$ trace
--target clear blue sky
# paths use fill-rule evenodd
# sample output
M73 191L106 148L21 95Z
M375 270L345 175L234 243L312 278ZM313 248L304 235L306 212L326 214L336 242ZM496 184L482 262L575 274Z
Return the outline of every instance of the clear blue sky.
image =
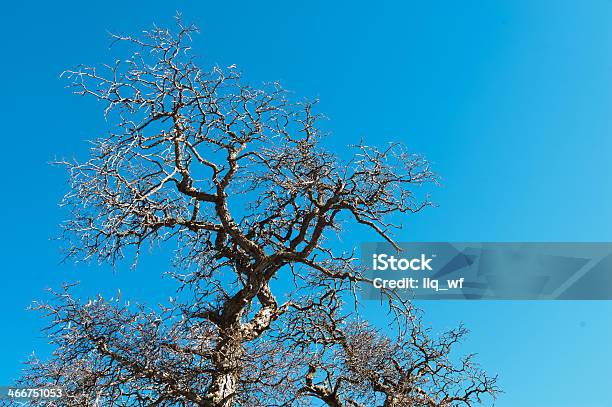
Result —
M155 23L167 24L177 8L203 29L194 46L205 63L238 64L250 81L279 80L301 97L319 97L339 147L362 137L372 144L400 139L431 158L445 185L433 196L440 207L407 219L398 240L439 241L612 241L612 159L612 3L608 1L541 0L447 1L348 2L209 2L203 1L7 2L3 5L0 28L2 47L0 115L3 129L1 171L4 175L1 200L3 276L0 291L3 331L0 337L0 384L9 384L19 371L19 364L33 349L45 349L39 316L23 311L32 299L44 297L43 289L79 279L89 291L114 292L121 285L124 297L147 299L168 297L157 277L166 269L157 262L145 261L135 273L123 267L115 275L106 268L59 265L58 243L51 240L63 215L56 205L65 189L63 172L46 164L56 155L84 157L87 140L101 135L106 126L95 102L69 95L58 76L61 71L78 63L109 62L107 31L134 32ZM483 365L498 374L505 392L495 405L505 407L610 407L612 323L612 302L539 302L421 303L430 324L441 330L463 320L473 333L463 349L478 352ZM364 236L348 235L344 241L358 243Z

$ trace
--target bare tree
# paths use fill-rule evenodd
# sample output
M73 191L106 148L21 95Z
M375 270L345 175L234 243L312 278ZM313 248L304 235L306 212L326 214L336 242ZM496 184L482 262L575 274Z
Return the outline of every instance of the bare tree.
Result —
M326 149L313 103L292 103L277 82L257 88L243 84L236 67L200 69L188 47L195 28L178 22L177 31L155 28L138 38L114 36L115 41L133 46L133 56L98 68L84 66L65 72L77 94L92 96L104 103L107 120L118 125L112 133L93 142L90 158L84 162L62 162L70 172L70 190L63 203L72 213L63 230L70 258L115 263L126 256L137 256L143 246L177 244L175 272L178 290L165 306L153 307L97 297L81 301L74 297L68 284L50 301L33 305L52 320L47 330L56 350L50 360L31 359L21 383L31 385L61 384L69 390L71 398L45 402L49 405L76 406L282 406L297 405L360 406L433 406L472 405L497 392L495 380L472 363L472 356L453 362L449 352L466 332L462 327L433 340L423 327L417 309L391 292L385 293L394 331L388 337L358 317L357 290L367 282L352 251L340 251L332 241L345 225L363 225L395 246L391 235L393 214L415 213L430 204L426 195L417 198L416 189L436 179L427 161L395 143L382 149L358 144L352 159L344 161ZM274 286L277 278L292 285Z

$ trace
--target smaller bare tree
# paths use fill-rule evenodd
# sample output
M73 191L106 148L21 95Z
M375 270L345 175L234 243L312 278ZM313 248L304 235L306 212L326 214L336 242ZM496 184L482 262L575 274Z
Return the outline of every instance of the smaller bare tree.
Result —
M84 162L63 162L70 172L70 189L63 203L72 212L64 227L68 253L72 258L114 263L150 244L177 243L176 271L177 293L165 304L155 308L97 297L81 301L73 296L68 285L51 301L34 305L51 319L47 332L56 349L47 362L33 358L21 383L28 386L65 385L72 397L46 402L50 406L288 406L293 405L364 406L469 406L497 393L496 382L472 363L472 356L452 364L451 349L467 332L461 327L437 339L430 338L413 306L390 291L385 292L394 328L387 336L361 320L356 302L359 284L369 284L356 263L353 246L342 252L330 240L351 222L372 230L391 243L392 215L416 213L430 203L416 194L417 187L436 181L427 161L395 143L383 149L358 144L353 158L345 162L325 148L312 103L291 103L278 83L256 88L243 84L235 67L202 70L195 62L188 44L195 28L179 23L177 32L155 28L139 38L114 36L115 41L137 47L132 56L101 68L82 66L67 72L77 94L92 96L105 104L107 120L118 124L111 134L94 140L90 158ZM273 285L276 278L293 283L280 287Z

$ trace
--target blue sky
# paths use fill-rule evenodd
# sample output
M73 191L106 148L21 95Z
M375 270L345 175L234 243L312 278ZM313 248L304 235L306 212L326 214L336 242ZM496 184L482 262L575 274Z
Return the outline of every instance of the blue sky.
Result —
M79 279L92 291L114 292L121 285L124 297L152 299L167 297L157 277L165 270L156 262L146 260L136 272L121 266L115 275L105 267L60 265L59 243L51 240L64 213L56 206L65 189L63 172L46 164L56 156L85 157L88 140L103 134L106 126L98 106L90 100L70 95L59 78L60 71L76 64L109 62L107 31L132 32L149 27L151 23L168 24L177 9L202 29L194 44L204 63L237 64L252 83L277 79L300 97L321 98L320 109L331 119L327 125L339 147L364 137L367 142L381 144L398 139L431 158L444 183L433 195L439 207L406 219L397 240L430 241L612 241L612 176L612 113L612 3L607 1L527 0L448 2L312 2L298 4L278 1L242 2L128 1L120 2L13 2L3 5L0 29L3 51L0 111L3 126L1 171L5 175L0 204L4 231L0 237L4 264L0 300L5 335L0 335L0 384L7 384L19 374L19 364L33 349L45 349L39 316L23 311L32 299L44 297L43 289ZM434 329L448 328L463 320L473 332L463 349L478 352L485 368L498 373L505 392L495 405L505 407L568 406L609 407L610 365L612 361L612 302L538 302L421 302ZM349 233L343 241L359 243L364 236Z

